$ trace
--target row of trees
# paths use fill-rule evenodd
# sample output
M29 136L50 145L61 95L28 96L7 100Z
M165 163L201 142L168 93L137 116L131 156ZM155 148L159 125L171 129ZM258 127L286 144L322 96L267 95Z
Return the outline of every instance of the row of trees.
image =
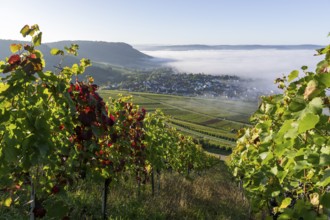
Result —
M64 193L78 180L87 178L97 182L104 181L103 208L103 216L106 217L106 208L107 190L110 184L124 174L130 174L136 176L137 184L141 184L141 176L151 172L169 168L181 172L187 172L191 169L199 169L207 166L208 158L199 146L195 144L191 138L184 137L166 125L166 118L159 110L152 114L147 114L145 109L137 107L127 98L112 99L108 104L97 94L97 85L93 84L93 79L88 77L88 82L72 81L75 76L82 74L91 63L86 59L82 59L79 64L75 64L71 67L63 67L59 64L56 72L44 71L45 63L42 53L35 48L41 44L42 35L37 24L30 27L27 25L22 28L21 33L24 37L32 36L32 45L12 44L10 48L13 54L4 61L0 61L0 71L4 74L1 79L0 88L0 206L6 207L30 205L30 219L46 216L59 218L69 215L69 211L60 200L60 192ZM52 49L50 54L60 56L77 55L78 45L74 44L64 50ZM50 201L48 210L43 201ZM63 212L51 212L55 209Z

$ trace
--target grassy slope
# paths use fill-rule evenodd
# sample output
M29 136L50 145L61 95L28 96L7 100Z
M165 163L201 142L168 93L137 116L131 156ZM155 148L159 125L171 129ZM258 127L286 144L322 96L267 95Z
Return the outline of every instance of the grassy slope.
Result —
M161 177L160 191L156 190L156 195L152 197L150 191L150 185L146 186L143 191L140 198L136 198L136 189L127 190L122 193L122 186L117 186L116 190L113 190L110 196L109 204L111 204L112 216L114 218L121 216L128 219L247 219L248 207L247 201L243 199L242 194L237 188L231 180L231 176L223 162L220 162L212 168L199 175L193 172L188 178L178 174L165 173ZM121 197L121 202L114 199Z
M140 196L138 196L138 189L135 179L130 176L111 185L108 198L107 214L110 219L208 219L216 220L219 219L248 219L248 203L242 193L234 183L226 165L222 161L218 160L218 162L211 168L199 173L192 172L188 177L181 174L167 172L160 175L159 181L155 178L156 189L154 198L152 195L150 181L140 187ZM102 181L97 183L86 180L79 183L72 188L68 194L57 201L66 206L68 211L67 215L72 219L102 219L101 213ZM29 205L7 208L0 205L0 219L27 219L29 214ZM50 204L49 208L52 209L53 199L59 199L58 195L50 198L46 203ZM56 212L59 210L48 210L48 212ZM56 219L50 218L46 215L44 219Z

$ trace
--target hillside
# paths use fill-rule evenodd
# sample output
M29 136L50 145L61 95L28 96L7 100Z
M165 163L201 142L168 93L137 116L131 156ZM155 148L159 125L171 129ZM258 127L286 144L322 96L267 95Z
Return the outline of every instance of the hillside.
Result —
M119 93L125 96L133 96L133 103L134 103L144 108L149 112L153 112L157 109L161 109L166 114L172 118L168 122L182 133L194 137L208 152L215 152L223 154L228 154L233 146L235 146L236 137L236 131L248 124L250 115L256 110L257 103L238 100L230 100L223 98L191 97L179 96L173 95L157 94L142 92L131 92L120 90L99 90L99 94L106 100L110 97L117 98Z
M151 51L163 50L168 51L177 51L198 50L262 50L266 49L285 50L313 50L324 47L320 45L307 44L299 45L208 45L196 44L192 44L190 45L155 45L157 46L149 45L135 45L135 49L136 48L140 50Z
M87 75L93 76L97 84L104 84L109 81L115 81L122 78L122 73L125 72L125 68L131 68L144 69L152 67L157 67L157 64L151 61L151 57L138 51L128 44L122 43L94 42L92 41L63 41L59 42L47 43L41 45L38 49L43 52L46 62L46 70L55 70L55 68L60 62L60 57L50 55L50 49L55 47L56 48L62 49L66 46L70 46L73 42L79 45L78 57L66 57L62 65L63 66L67 65L70 66L74 63L79 63L79 58L88 58L93 62L93 66L88 68ZM11 53L9 47L10 44L19 43L28 43L26 42L20 42L13 40L0 40L0 59L3 59Z
M134 68L140 68L145 66L150 63L150 58L153 58L133 48L131 45L124 43L103 42L97 41L59 41L61 42L46 43L46 45L52 48L62 48L67 45L74 43L79 45L79 53L78 57L90 58L94 62L105 63L127 67Z

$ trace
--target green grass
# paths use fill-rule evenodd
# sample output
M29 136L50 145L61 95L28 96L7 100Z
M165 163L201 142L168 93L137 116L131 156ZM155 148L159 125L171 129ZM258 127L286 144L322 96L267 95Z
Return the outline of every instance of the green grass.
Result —
M217 160L216 164L211 168L205 170L200 173L193 172L188 176L176 173L165 172L161 173L159 181L155 178L156 185L155 196L151 195L151 186L150 181L141 186L139 197L136 181L132 176L122 179L117 183L110 185L107 210L108 219L210 219L214 220L221 219L248 219L248 204L241 192L233 181L230 173L224 162ZM68 194L60 198L61 204L67 204L67 215L72 219L101 219L101 208L102 182L97 183L89 181L82 181L73 188L71 188ZM0 219L28 219L28 212L29 206L23 204L19 206L8 208L0 206ZM57 196L53 196L50 201L56 200ZM46 216L42 219L52 219ZM55 207L50 207L57 211Z
M129 95L133 96L133 102L141 107L144 107L147 111L152 112L160 108L165 114L173 117L170 121L180 130L185 133L197 138L205 138L220 146L228 146L232 147L236 144L232 140L236 138L236 131L243 127L247 126L249 117L256 109L256 103L237 101L222 99L210 99L195 97L189 97L170 95L136 92L109 90L102 90L98 92L106 99L109 97L116 98L119 93L120 93L126 96Z

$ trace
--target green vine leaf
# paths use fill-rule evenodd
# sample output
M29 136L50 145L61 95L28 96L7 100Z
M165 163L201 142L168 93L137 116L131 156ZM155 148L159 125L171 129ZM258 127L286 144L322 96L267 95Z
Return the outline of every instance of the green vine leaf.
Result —
M291 203L292 199L290 198L285 198L282 202L279 208L282 209L284 209L288 207Z
M26 37L29 33L30 31L30 27L27 25L26 25L21 29L20 33L24 36L22 37Z
M50 52L51 55L62 55L63 56L64 55L64 51L60 50L56 48L52 48Z
M22 45L20 44L11 44L10 47L10 49L12 53L16 53L16 52L21 50L22 49Z
M290 120L286 120L281 127L277 134L277 138L276 139L277 143L281 143L283 141L283 137L291 128L292 130L292 124L294 121L294 119L288 119Z
M330 207L330 192L326 192L321 198L321 203L324 207L329 209Z
M34 46L40 46L41 44L42 36L42 32L39 33L35 36L33 36L33 42Z
M295 70L291 72L288 77L288 82L290 82L294 80L294 79L298 77L299 73L299 71L297 70Z
M330 184L330 168L329 168L325 170L324 173L322 180L319 182L318 181L318 185L324 187Z
M299 133L303 133L309 130L314 129L316 125L319 121L319 116L312 113L308 113L302 117L299 121L299 126L298 131Z
M12 198L10 197L6 199L3 204L5 205L3 206L10 207L12 203Z
M322 73L324 74L320 74L319 77L319 82L323 84L327 87L330 87L330 73Z

